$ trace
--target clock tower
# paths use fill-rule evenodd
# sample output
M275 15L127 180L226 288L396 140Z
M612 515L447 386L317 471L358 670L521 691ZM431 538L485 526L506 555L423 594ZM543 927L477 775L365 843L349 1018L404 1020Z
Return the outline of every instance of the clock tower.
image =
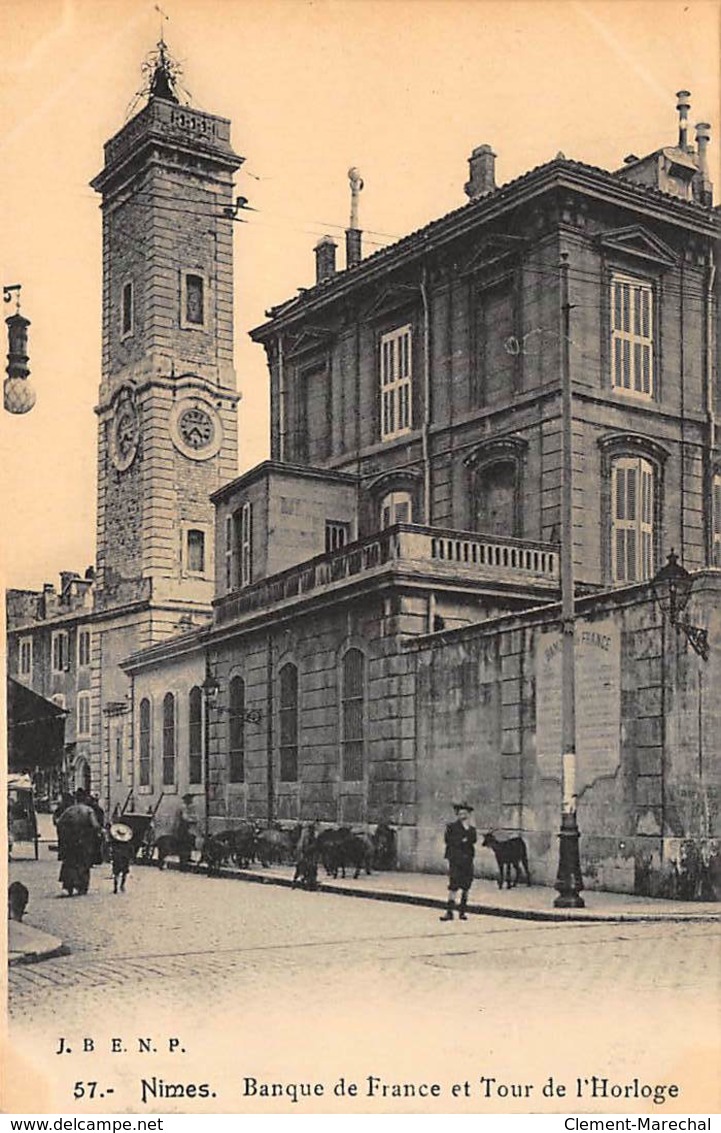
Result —
M209 495L237 474L237 396L233 357L233 175L243 161L230 146L230 121L180 104L174 67L161 40L151 64L147 103L105 146L105 165L91 185L103 196L103 301L102 378L99 394L97 572L96 606L107 609L142 602L163 608L168 629L178 624L178 614L208 613L213 594L213 511Z

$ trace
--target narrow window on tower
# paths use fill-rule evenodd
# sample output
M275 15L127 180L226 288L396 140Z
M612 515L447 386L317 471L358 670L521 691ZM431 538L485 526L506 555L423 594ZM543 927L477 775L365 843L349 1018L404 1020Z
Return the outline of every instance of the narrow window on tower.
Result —
M123 286L122 292L121 309L121 337L124 338L133 334L134 324L133 281L127 281Z
M203 530L191 529L187 533L187 564L189 573L198 574L203 574L205 571L205 538Z
M182 302L181 325L185 327L201 327L205 325L205 282L203 276L193 273L184 273L183 280L181 302Z

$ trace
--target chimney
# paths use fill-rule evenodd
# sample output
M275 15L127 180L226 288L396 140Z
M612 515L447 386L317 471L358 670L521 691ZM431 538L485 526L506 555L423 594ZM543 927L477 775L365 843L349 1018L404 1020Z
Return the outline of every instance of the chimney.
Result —
M346 268L356 267L360 263L362 256L362 246L361 242L362 234L361 230L349 228L345 232L346 240Z
M76 571L60 571L61 593L64 593L72 581L80 577Z
M350 226L346 231L346 268L356 267L360 262L362 257L362 232L358 226L358 208L360 191L363 189L364 183L359 171L356 167L352 167L347 171L351 190Z
M489 144L483 144L474 149L469 159L469 180L464 187L465 192L471 200L481 197L495 190L496 186L495 179L495 161L496 155Z
M688 146L688 113L690 109L690 92L685 90L677 92L677 110L679 114L679 140L678 145L680 149L687 150Z
M710 140L710 123L697 123L696 128L696 139L698 154L698 166L700 177L699 198L701 203L708 206L713 204L713 187L709 177L708 158L708 147Z
M336 253L337 245L335 240L331 236L327 235L321 238L315 247L316 265L316 283L320 283L332 277L336 272Z

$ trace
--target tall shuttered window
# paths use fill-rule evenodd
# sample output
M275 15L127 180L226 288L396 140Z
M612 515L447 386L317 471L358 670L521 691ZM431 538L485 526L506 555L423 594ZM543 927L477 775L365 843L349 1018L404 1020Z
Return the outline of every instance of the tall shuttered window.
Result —
M380 346L381 440L391 440L409 432L412 427L412 328L407 325L382 336Z
M166 693L163 702L163 728L162 751L162 782L165 787L175 784L176 742L175 699L172 693Z
M225 576L226 590L231 591L233 588L233 541L234 524L232 515L227 515L225 523Z
M91 733L91 723L90 706L91 698L89 692L79 692L77 699L77 708L76 725L78 737L88 737Z
M244 764L245 748L245 685L243 679L239 676L234 676L230 682L229 691L229 781L235 783L241 783L245 781L245 768Z
M57 631L52 634L52 672L62 672L69 669L69 644L68 633L65 631Z
M202 771L203 751L203 715L202 692L200 688L196 686L190 690L189 697L188 763L189 771L189 783L194 785L202 782L203 775Z
M146 787L150 785L151 749L151 707L150 702L147 698L143 698L140 703L139 710L139 785Z
M398 523L412 523L412 497L408 491L393 491L382 498L380 506L380 527L384 529Z
M29 680L32 680L33 662L33 640L31 636L20 639L19 646L19 675Z
M712 565L721 567L721 473L713 476L712 494Z
M620 457L614 461L612 468L612 524L611 539L612 569L614 581L620 583L628 583L651 578L655 569L654 536L654 473L652 465L645 459L638 457Z
M247 502L242 505L239 515L238 538L239 568L239 583L241 587L249 585L252 580L252 506Z
M611 287L611 349L612 385L615 390L647 398L654 396L653 366L653 293L650 284L619 275L612 278Z
M344 781L361 781L364 777L364 721L365 689L365 657L359 649L349 649L343 657L342 670L342 708L341 759L342 777Z
M298 777L298 668L292 663L286 663L279 672L279 726L280 780L284 782L296 782Z

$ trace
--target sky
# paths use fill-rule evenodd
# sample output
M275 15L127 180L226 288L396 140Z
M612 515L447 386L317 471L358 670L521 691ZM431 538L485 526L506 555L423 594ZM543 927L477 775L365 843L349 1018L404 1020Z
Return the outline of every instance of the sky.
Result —
M268 456L268 384L264 352L248 339L248 330L264 321L264 310L314 282L314 245L325 232L337 236L341 265L343 236L349 213L348 167L357 165L364 179L359 215L368 253L464 203L468 155L481 142L493 145L499 185L563 151L567 157L613 169L631 152L641 155L677 139L676 91L692 91L690 122L712 123L711 169L719 200L719 2L660 0L516 0L163 0L167 20L146 0L0 0L0 283L22 283L22 311L30 320L30 366L38 403L25 417L0 413L0 489L3 517L0 568L6 586L39 588L65 568L82 571L95 560L96 415L100 375L101 215L89 181L102 167L103 143L123 126L142 81L140 66L159 37L160 25L194 106L231 119L233 147L246 158L235 187L258 210L235 228L235 348L240 391L239 472Z

